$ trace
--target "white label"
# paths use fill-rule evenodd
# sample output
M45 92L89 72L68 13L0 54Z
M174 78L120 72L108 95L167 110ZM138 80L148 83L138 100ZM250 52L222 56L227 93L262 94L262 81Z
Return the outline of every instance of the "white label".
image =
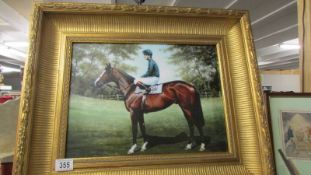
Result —
M73 169L73 159L59 159L55 160L55 171L72 171Z

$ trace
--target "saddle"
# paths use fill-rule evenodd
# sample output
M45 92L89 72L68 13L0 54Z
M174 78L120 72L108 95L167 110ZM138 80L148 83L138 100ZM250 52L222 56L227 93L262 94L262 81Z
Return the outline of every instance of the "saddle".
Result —
M142 87L136 86L135 92L137 94L143 93L143 94L159 94L162 93L162 87L163 87L163 84L156 84L156 85L151 85L151 86L145 85L146 88L142 88ZM146 88L150 88L150 91L148 92L146 91Z
M162 93L162 90L163 84L150 85L140 84L141 85L137 85L135 90L135 94L143 94L142 97L141 106L141 110L144 111L145 102L146 100L146 96L149 94L158 94Z

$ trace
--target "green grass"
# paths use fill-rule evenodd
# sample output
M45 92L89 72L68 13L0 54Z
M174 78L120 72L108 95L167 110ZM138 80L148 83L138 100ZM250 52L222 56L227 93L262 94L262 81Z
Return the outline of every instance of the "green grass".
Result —
M125 155L130 147L132 142L131 123L129 113L125 108L123 101L97 99L73 95L70 97L69 121L68 125L66 157L83 157L102 156ZM185 153L184 148L187 142L186 133L188 136L189 128L181 110L178 105L173 105L162 111L145 114L145 119L146 131L148 135L160 137L169 140L176 138L181 140L176 143L159 144L152 147L142 154L175 153ZM221 98L205 98L201 100L205 120L204 133L207 139L207 151L226 151L227 147L224 122L224 113ZM138 144L142 145L142 139L139 132ZM197 151L197 148L191 151Z

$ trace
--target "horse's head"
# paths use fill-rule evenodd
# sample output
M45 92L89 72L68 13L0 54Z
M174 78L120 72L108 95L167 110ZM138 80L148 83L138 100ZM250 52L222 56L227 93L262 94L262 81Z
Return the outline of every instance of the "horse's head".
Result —
M106 65L105 69L101 74L95 81L95 83L94 81L95 87L99 87L105 84L113 81L114 80L113 73L113 69L110 64L110 63Z

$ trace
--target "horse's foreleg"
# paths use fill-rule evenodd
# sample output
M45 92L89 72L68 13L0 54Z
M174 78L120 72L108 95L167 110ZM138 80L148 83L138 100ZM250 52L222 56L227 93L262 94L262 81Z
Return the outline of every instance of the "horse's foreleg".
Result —
M148 142L146 133L145 128L144 116L142 112L139 114L139 116L138 120L142 136L143 137L144 143L141 148L141 151L145 151L147 148L147 146Z
M137 116L134 112L131 112L131 116L132 132L132 139L133 143L131 147L128 151L128 154L133 154L135 151L137 147L137 130L138 126L136 125L138 125Z
M137 118L132 116L131 121L132 119L131 123L132 121L132 138L133 144L136 144L137 142L137 132L138 128L137 124L138 126Z

